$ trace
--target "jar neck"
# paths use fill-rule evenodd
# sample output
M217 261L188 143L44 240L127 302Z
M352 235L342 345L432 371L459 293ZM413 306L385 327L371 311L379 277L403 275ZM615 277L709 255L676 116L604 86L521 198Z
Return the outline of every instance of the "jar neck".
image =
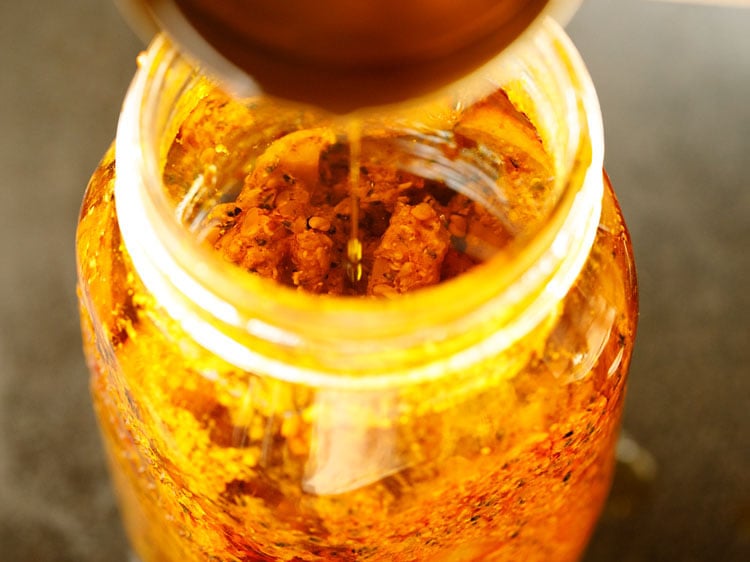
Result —
M300 293L240 270L200 244L178 220L174 204L169 201L162 178L167 151L179 128L180 98L201 79L199 73L179 56L166 39L159 36L139 61L139 69L126 98L118 126L116 146L117 168L115 196L122 237L137 274L162 308L199 344L239 368L290 381L337 387L383 387L434 378L469 366L512 347L551 315L574 282L590 252L600 217L602 193L602 128L598 104L590 79L574 47L555 23L549 20L524 48L504 53L485 73L483 80L513 93L520 110L529 116L554 164L555 182L559 195L542 226L478 266L452 280L392 299L346 298Z

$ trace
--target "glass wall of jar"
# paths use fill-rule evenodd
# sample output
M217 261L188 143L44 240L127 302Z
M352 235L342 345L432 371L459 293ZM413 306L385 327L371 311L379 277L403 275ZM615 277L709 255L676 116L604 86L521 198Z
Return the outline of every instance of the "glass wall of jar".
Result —
M511 48L474 77L429 100L345 119L265 97L232 99L158 36L144 55L123 109L115 145L93 176L84 199L77 238L82 324L94 399L127 531L142 562L184 560L571 561L579 557L607 495L636 320L636 286L628 235L610 185L602 173L602 130L595 93L577 53L557 25L548 20L520 49Z

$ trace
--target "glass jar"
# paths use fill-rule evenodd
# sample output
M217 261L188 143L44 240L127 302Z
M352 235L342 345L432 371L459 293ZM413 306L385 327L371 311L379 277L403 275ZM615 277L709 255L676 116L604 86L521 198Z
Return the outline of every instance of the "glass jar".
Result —
M84 346L92 376L92 392L128 535L142 562L186 560L573 561L581 555L608 492L636 319L636 286L629 238L612 190L602 171L602 128L594 88L573 46L555 23L546 20L521 48L510 48L477 75L432 99L344 120L310 108L285 105L269 98L232 99L176 52L165 36L158 36L144 55L122 110L116 141L91 179L80 214L77 249ZM330 176L358 174L357 194L338 194L362 207L322 218L291 216L282 225L295 236L334 236L335 225L357 223L366 236L370 214L380 205L401 204L419 221L439 207L434 223L445 230L442 257L472 265L429 286L368 285L368 296L313 294L299 261L264 271L243 261L252 249L274 258L267 239L242 240L239 259L215 239L251 211L241 205L250 178L262 176L279 191L252 213L280 213L297 184L332 185ZM388 190L402 203L373 202L368 181L377 167L399 170ZM348 288L379 275L377 262L363 258ZM428 208L402 199L417 189L413 181L432 188ZM405 248L435 260L432 246L421 247L415 234ZM391 272L395 278L414 267L408 256ZM457 192L462 200L480 215L451 208ZM326 279L335 278L337 264L328 262Z

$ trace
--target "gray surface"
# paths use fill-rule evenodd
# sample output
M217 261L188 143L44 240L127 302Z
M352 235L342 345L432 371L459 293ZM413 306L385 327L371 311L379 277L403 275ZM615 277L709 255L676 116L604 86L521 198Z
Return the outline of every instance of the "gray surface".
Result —
M750 243L750 180L745 171L750 151L750 10L709 8L636 1L589 0L569 28L589 65L601 97L607 136L607 164L631 227L640 272L642 315L626 413L627 428L655 455L661 469L652 487L628 488L629 510L620 505L602 523L586 562L635 561L750 561ZM3 0L0 11L0 257L0 562L123 562L125 547L110 493L88 396L86 374L80 351L75 300L73 240L77 209L87 178L112 137L119 107L139 46L108 0Z

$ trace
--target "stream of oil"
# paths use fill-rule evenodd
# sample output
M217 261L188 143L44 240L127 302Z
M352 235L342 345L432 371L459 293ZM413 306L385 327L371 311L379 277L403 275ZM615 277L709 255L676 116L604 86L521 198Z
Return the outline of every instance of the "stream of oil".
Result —
M361 135L361 121L356 118L350 118L347 123L347 135L350 148L349 185L351 204L351 227L346 252L347 261L346 268L347 277L352 284L358 283L362 278L363 273L362 262L362 245L359 234L360 194Z

